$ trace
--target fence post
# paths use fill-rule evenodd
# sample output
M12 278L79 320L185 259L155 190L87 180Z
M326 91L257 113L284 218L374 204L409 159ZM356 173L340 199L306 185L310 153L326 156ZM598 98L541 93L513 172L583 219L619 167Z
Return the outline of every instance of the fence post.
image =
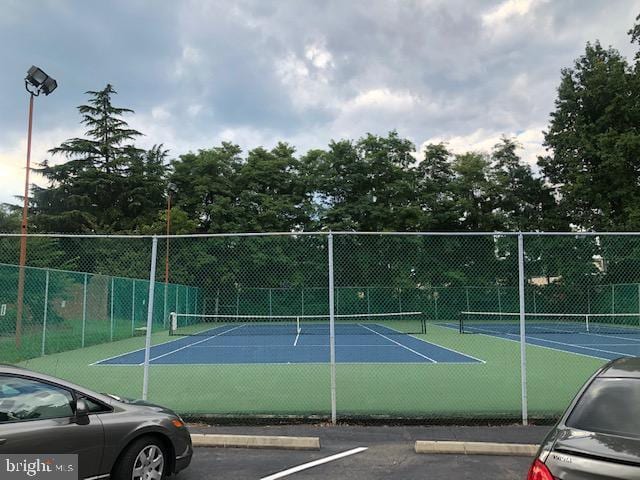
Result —
M329 303L330 335L330 361L331 383L331 413L332 423L336 425L337 419L336 396L336 369L335 346L335 323L334 300L334 269L333 246L333 233L328 233L328 262L329 284Z
M611 284L611 313L614 314L615 312L615 284Z
M135 297L136 283L135 278L132 282L132 309L131 330L131 336L134 336L135 326L135 302L136 298Z
M519 309L520 331L521 377L522 424L526 426L528 422L527 389L526 370L526 340L525 321L526 317L525 312L525 282L524 259L524 242L522 233L518 233L518 253L519 287Z
M168 297L167 299L168 293L168 284L166 280L166 278L164 283L164 287L163 312L163 328L166 329L167 325L167 303Z
M469 287L467 286L465 286L466 307L468 313L469 312L471 311L469 293Z
M87 292L87 279L88 275L86 272L84 275L83 299L82 324L82 346L84 349L85 343L86 320L86 314Z
M438 320L438 292L437 288L434 287L433 295L434 303L434 318L437 323Z
M464 333L464 322L466 321L468 325L469 315L470 314L465 314L467 315L461 315L460 320L461 320L460 327L459 329L460 333ZM467 312L471 312L469 293L469 287L465 286L466 308Z
M154 299L157 249L157 237L154 235L152 242L151 264L150 268L147 317L146 331L145 352L144 366L142 399L147 401L148 392L149 370L150 355L151 341L151 337L153 322Z
M41 355L43 356L45 355L46 341L46 332L48 309L48 301L49 281L49 277L50 273L48 268L45 275L45 289L44 304L43 325L42 336Z
M114 277L111 277L111 282L110 315L110 341L113 341L114 329L114 297L115 293L114 286L115 285L114 281Z

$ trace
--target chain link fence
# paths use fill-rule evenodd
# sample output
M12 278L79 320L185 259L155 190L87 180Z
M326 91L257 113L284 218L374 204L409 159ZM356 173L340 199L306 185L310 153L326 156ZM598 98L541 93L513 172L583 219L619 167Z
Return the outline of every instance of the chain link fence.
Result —
M332 233L250 234L161 237L127 236L27 236L27 264L19 266L20 235L0 235L0 360L69 379L99 391L163 403L188 417L207 416L245 418L415 419L435 422L546 421L557 417L590 374L611 358L640 355L640 234L413 234L336 232Z

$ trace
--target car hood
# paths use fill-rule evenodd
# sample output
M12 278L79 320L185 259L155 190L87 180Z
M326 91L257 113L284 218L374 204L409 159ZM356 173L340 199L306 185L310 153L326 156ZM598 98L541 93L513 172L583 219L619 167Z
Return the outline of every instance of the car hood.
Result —
M633 438L601 433L595 433L566 427L561 428L553 447L553 451L595 458L610 459L621 463L637 465L640 466L640 438Z
M166 407L149 402L144 400L136 399L131 399L110 394L108 396L117 401L129 405L133 405L151 409L152 410L172 415L178 417L178 415L172 410Z

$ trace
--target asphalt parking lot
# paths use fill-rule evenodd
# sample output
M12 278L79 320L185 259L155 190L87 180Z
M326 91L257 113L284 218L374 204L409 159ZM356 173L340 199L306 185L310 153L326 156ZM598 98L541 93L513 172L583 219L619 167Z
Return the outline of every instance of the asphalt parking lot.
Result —
M269 435L319 436L323 447L318 451L305 451L209 448L197 448L191 467L178 477L183 480L190 480L214 478L235 479L262 479L299 465L359 447L368 447L365 451L311 468L282 478L309 480L313 479L344 478L357 480L398 478L409 479L524 479L532 458L524 457L469 455L427 455L413 453L414 440L456 440L522 443L539 443L550 427L415 427L287 426L265 427L192 427L193 433L223 433Z

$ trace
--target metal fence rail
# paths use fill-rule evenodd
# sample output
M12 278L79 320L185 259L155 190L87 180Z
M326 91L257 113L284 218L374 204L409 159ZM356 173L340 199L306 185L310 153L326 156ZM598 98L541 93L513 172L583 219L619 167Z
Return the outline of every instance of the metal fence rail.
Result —
M292 233L155 236L28 235L27 265L18 265L20 235L0 235L0 361L16 363L106 391L165 404L188 416L221 415L247 418L264 415L324 418L417 418L426 421L466 421L551 419L558 415L588 376L610 358L640 354L640 233L412 233L306 232ZM186 320L179 336L169 336L172 313ZM170 246L169 264L163 263L167 239Z

